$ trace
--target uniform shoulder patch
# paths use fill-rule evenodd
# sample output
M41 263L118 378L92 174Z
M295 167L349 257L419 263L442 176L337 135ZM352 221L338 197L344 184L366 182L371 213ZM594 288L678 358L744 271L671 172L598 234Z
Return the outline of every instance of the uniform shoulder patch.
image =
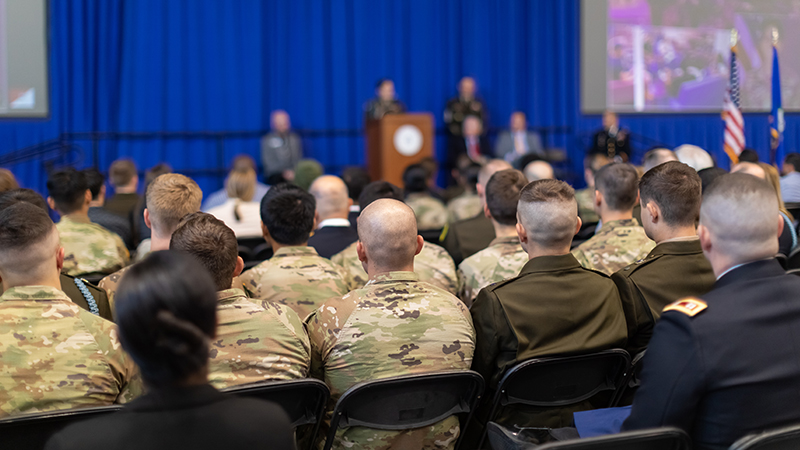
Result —
M687 298L675 302L665 307L662 312L672 311L672 310L681 312L691 317L695 316L707 308L707 304L703 301L696 298Z

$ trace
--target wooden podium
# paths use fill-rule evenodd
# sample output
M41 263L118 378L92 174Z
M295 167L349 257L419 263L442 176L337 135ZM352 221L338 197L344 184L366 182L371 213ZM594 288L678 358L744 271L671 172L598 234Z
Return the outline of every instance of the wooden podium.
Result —
M406 167L423 159L434 155L433 117L430 113L413 113L405 114L386 115L381 120L371 120L366 122L366 156L369 173L373 181L384 180L401 187L403 186L402 177L403 172Z

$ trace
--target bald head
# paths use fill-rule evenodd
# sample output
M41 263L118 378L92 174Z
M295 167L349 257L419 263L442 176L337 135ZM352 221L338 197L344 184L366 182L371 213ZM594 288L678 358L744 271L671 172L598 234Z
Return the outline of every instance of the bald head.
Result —
M555 179L554 171L551 165L545 161L533 161L524 167L524 173L529 182L547 179Z
M511 169L512 168L511 164L503 160L497 159L492 159L485 164L479 171L478 176L478 183L484 187L485 187L492 175L497 172L501 170Z
M403 202L392 199L378 199L368 205L359 215L358 224L359 243L364 255L359 254L361 261L367 263L367 272L372 275L371 271L384 272L403 269L413 264L414 257L421 248L417 231L416 217L412 209ZM360 256L366 256L366 260Z
M645 172L646 172L655 167L669 161L678 161L677 155L671 150L664 148L657 148L649 151L644 155L643 166Z
M573 188L563 181L553 180L538 180L530 183L521 191L517 209L518 213L521 238L524 242L523 233L529 242L540 248L547 249L560 249L566 247L567 251L579 224L577 203L574 194Z
M734 165L731 170L731 173L742 173L751 175L764 180L766 179L766 174L764 170L758 163L746 162L741 162Z
M309 191L314 197L316 201L316 210L319 215L320 221L332 218L347 218L351 201L349 197L347 186L341 178L329 175L323 175L314 180L309 189Z
M46 212L40 208L28 202L19 202L3 209L0 213L0 275L6 288L15 286L45 284L42 281L58 277L60 262L56 263L60 252L60 243L58 231Z
M704 192L700 215L701 239L705 233L710 242L712 251L727 255L734 265L774 256L778 251L778 237L779 227L782 222L778 212L778 199L774 190L766 181L745 173L735 173L721 176Z

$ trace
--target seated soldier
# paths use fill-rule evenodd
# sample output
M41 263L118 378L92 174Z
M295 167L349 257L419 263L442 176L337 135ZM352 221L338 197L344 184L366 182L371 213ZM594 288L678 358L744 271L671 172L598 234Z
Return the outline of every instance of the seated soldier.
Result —
M624 423L623 430L668 426L681 428L690 435L694 449L725 449L742 436L800 422L800 364L800 348L795 344L800 322L800 280L795 275L787 274L774 258L784 221L778 212L778 198L773 188L766 182L746 174L723 175L704 193L700 212L699 243L717 278L712 290L696 298L684 298L666 307L654 330L644 361L641 386L636 395L630 416Z
M493 283L517 276L520 270L528 260L528 255L522 247L516 231L517 219L517 206L520 191L528 184L526 178L519 170L507 169L495 173L488 181L485 191L486 205L484 209L485 213L492 221L496 237L487 248L465 259L459 266L459 296L469 307L481 289Z
M280 406L260 400L217 392L208 382L209 353L213 351L217 314L217 306L213 283L205 269L190 256L176 252L161 251L150 255L127 274L121 284L118 296L119 330L121 343L142 370L142 376L147 384L148 392L125 406L121 412L79 422L54 435L47 444L46 450L96 450L253 449L288 450L296 448L293 441L290 420Z
M478 174L481 168L479 164L473 162L465 155L461 155L457 163L458 167L453 170L457 184L463 188L463 192L453 198L447 203L448 215L448 222L453 223L457 221L471 218L482 212L482 206L481 199L477 192L476 187L478 180Z
M606 275L583 268L569 251L572 238L581 225L573 189L563 181L541 180L530 183L521 191L517 209L519 238L530 259L517 277L488 286L479 292L471 309L476 331L476 349L472 368L484 377L487 387L484 399L491 400L501 378L508 369L521 362L535 357L592 353L625 346L627 336L625 318L614 283ZM557 428L571 425L573 411L591 408L591 404L584 402L555 409L531 407L507 409L501 413L499 422L510 425ZM480 411L470 432L481 433L488 412L486 404Z
M144 221L147 227L151 229L151 244L150 251L168 250L172 234L183 217L200 209L203 194L198 185L191 179L183 175L175 173L165 173L157 177L148 185L145 195L146 204L143 214ZM113 308L115 293L119 282L128 269L127 267L104 278L99 282L99 286L107 291Z
M80 278L74 277L61 273L60 277L61 283L61 290L77 305L107 320L112 320L111 309L106 291ZM39 208L45 213L49 212L46 202L41 195L30 189L16 189L0 193L0 211L12 205L22 202L27 202Z
M363 209L359 218L358 255L371 279L366 286L341 297L327 300L306 320L312 347L312 376L323 379L330 388L332 405L347 389L360 382L400 375L469 368L474 348L474 332L467 308L453 295L428 283L420 282L414 272L414 257L423 248L423 238L417 234L415 217L410 207L394 199L379 199ZM369 449L398 448L453 448L459 435L459 420L453 416L433 425L413 430L389 431L352 427L338 432L332 445L334 449L353 448Z
M609 275L626 266L645 257L655 244L646 234L644 230L633 217L633 210L638 200L638 173L632 165L625 163L605 165L595 174L595 208L602 221L602 227L594 236L571 251L575 257L584 267L602 272Z
M451 257L442 247L425 241L423 248L414 260L414 270L420 280L433 284L455 295L457 288L457 280L456 269ZM344 268L348 285L351 290L363 287L369 278L357 254L357 241L332 257L330 260ZM359 199L359 203L363 208L378 199L387 198L403 201L402 190L398 187L385 181L376 181L366 186Z
M114 324L81 309L62 292L59 275L64 259L64 250L60 244L58 231L43 209L26 202L19 202L0 210L0 274L5 290L0 298L0 367L0 417L25 413L107 405L129 401L142 392L142 384L133 361L120 349Z
M628 328L628 349L632 356L645 349L652 333L653 327L664 307L683 297L703 295L710 290L714 282L714 275L710 264L703 254L696 232L696 227L701 201L701 180L694 169L678 161L669 161L654 167L643 175L639 183L639 193L644 231L657 244L646 257L614 273L612 279L618 287L625 311Z
M607 155L599 154L589 154L584 159L584 177L587 187L576 191L575 194L579 210L579 216L584 224L597 223L600 219L594 208L595 200L595 174L603 167L611 162Z
M218 291L217 324L216 337L212 340L209 381L212 385L219 389L233 385L272 380L285 380L307 377L310 362L310 347L304 327L296 313L286 306L273 302L265 302L263 307L247 298L243 290L231 287L234 277L238 276L244 265L242 258L238 256L238 245L234 232L221 221L208 213L196 212L185 217L172 236L169 249L182 251L191 254L209 271Z
M322 301L329 298L342 295L348 291L343 269L326 258L319 256L315 249L307 246L308 238L314 227L315 207L315 198L295 185L281 184L272 187L263 198L261 204L262 231L265 239L272 247L274 253L271 258L260 263L240 276L242 283L252 298L259 300L265 309L270 302L276 302L287 306L294 310L302 319L317 308Z
M71 276L101 273L111 273L125 266L129 260L129 253L122 239L116 234L90 221L88 212L92 197L85 174L72 168L69 168L52 173L47 182L48 196L48 204L61 215L61 219L56 226L65 250L65 255L63 271Z
M416 218L418 229L423 231L432 230L439 230L443 228L448 220L448 212L446 207L439 199L435 198L431 195L428 183L428 171L420 164L412 164L406 168L403 174L403 180L406 196L405 200L407 205L414 211Z

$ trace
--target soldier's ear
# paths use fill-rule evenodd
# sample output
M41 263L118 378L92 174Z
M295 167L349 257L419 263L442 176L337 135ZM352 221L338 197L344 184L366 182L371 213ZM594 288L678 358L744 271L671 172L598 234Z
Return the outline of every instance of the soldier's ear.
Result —
M488 204L484 203L483 208L485 217L492 219L492 217L489 209Z
M92 199L91 189L87 189L85 193L85 196L84 200L85 204L87 204L91 203Z
M700 223L697 228L697 232L699 239L701 248L705 254L712 249L712 244L710 235L708 229Z
M57 252L56 259L57 266L59 273L62 271L64 262L65 252L64 248L60 246Z
M523 226L518 222L516 225L516 229L520 242L523 244L527 243L528 239L527 233Z
M262 233L262 235L267 243L270 243L270 237L271 237L268 229L263 222L260 222Z
M602 194L599 190L594 190L595 194L594 203L595 208L599 208L601 204L603 199L603 195Z
M152 229L152 224L150 219L149 212L147 208L145 208L143 212L143 217L145 225L150 229Z
M579 231L580 232L582 225L582 221L580 217L577 217L577 220L575 232L574 234L577 235Z
M424 245L424 240L422 236L421 235L417 235L416 239L417 241L417 248L415 254L415 256L419 254L421 251Z
M47 203L51 209L55 211L56 210L56 206L53 198L49 196L47 198Z
M644 205L644 209L646 208L650 216L651 223L657 223L659 220L661 215L660 213L660 209L656 203L651 201Z
M780 237L782 234L784 227L785 223L782 215L779 212L778 217L778 236Z
M361 241L359 240L356 247L357 253L358 258L361 263L366 262L367 258L367 256L365 250Z
M244 263L243 259L239 256L237 256L237 259L232 278L235 278L239 276L242 272L244 268Z

